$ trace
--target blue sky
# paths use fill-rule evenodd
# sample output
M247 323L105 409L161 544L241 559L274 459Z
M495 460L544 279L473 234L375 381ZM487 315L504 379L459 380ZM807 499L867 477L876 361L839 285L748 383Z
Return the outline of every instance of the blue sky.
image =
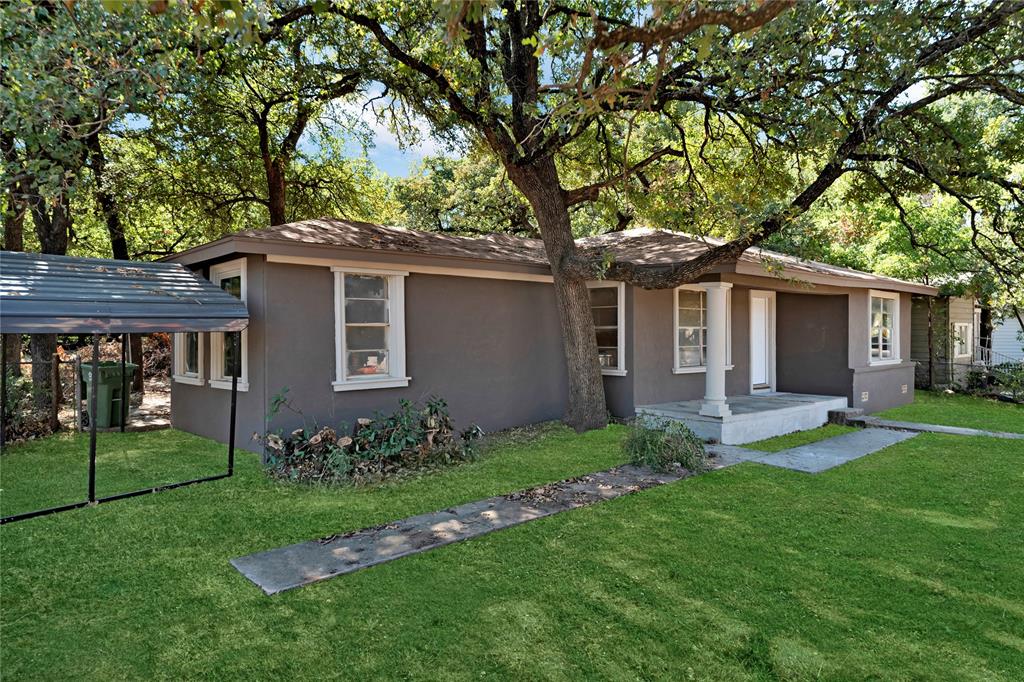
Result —
M423 118L414 117L410 120L417 130L419 139L415 144L408 144L404 148L395 134L390 130L385 122L378 119L376 106L385 107L389 102L377 100L364 107L365 99L345 102L340 105L342 115L350 119L356 119L368 131L373 143L366 150L366 155L381 171L392 176L407 176L424 157L446 153L445 149L431 136L429 124ZM346 145L346 151L354 156L364 153L358 142L353 140ZM377 97L384 91L378 84L372 84L366 96L370 98Z

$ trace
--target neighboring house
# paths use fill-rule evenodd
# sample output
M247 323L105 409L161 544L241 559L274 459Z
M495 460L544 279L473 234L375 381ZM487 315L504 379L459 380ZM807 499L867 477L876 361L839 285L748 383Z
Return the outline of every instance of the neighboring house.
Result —
M1024 362L1024 340L1022 340L1021 327L1019 320L1015 317L1010 317L999 321L994 325L991 344L991 364L999 364L1005 362Z
M502 235L468 238L329 219L318 219L239 233L167 258L191 267L246 301L252 320L242 339L238 425L242 433L294 428L306 421L334 425L396 408L399 399L446 398L458 424L476 423L488 431L563 417L568 390L559 319L542 241ZM620 418L642 411L680 416L704 436L737 442L823 424L828 409L850 405L876 411L911 401L915 367L911 361L911 294L935 294L930 287L751 249L738 260L720 264L697 282L673 289L645 290L614 281L591 282L591 298L609 411ZM229 350L220 334L189 334L176 337L171 421L176 428L220 439L222 416L228 410ZM637 229L578 240L582 248L609 251L619 260L654 268L691 259L708 248L707 243L676 232ZM294 409L268 414L268 403L285 389Z
M916 383L920 387L965 384L970 371L975 368L981 334L981 308L973 297L951 296L914 296L912 306L912 344L910 358L917 363Z

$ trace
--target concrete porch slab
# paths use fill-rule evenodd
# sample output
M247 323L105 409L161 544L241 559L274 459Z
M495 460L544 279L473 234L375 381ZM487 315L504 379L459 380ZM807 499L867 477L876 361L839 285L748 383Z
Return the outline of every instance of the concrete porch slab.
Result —
M798 431L815 428L827 423L829 411L847 407L847 397L789 393L769 393L765 394L727 397L727 404L733 414L726 417L710 417L699 414L701 400L695 400L637 406L638 416L648 415L681 421L702 439L729 445L738 445Z
M772 453L729 446L716 445L708 447L708 451L722 459L723 463L737 463L743 461L755 462L808 473L819 473L875 452L918 435L913 432L868 428L782 451Z

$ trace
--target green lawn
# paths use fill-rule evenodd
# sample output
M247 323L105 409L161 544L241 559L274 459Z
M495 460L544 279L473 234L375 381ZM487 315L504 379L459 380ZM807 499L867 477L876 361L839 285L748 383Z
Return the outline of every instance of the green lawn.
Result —
M827 424L819 428L796 432L743 445L745 448L767 452L776 452L820 441L854 431L857 428L833 424Z
M243 455L236 478L4 526L0 531L0 666L5 680L154 678L301 679L316 677L470 679L605 678L753 680L778 679L1020 679L1024 655L1024 443L926 434L815 477L751 463L739 465L267 598L227 563L234 556L438 508L615 464L623 428L578 435L559 430L534 443L513 445L464 467L379 488L311 489L268 483L250 455ZM197 438L175 433L132 436L136 448L150 439L220 461L223 450ZM10 473L43 450L15 449L2 460L4 489L21 483ZM45 467L57 474L62 449L77 457L82 443L49 442ZM102 445L116 449L122 436L105 437Z
M1024 405L1008 403L958 394L916 390L913 404L906 405L881 412L875 416L897 420L1018 433L1024 433Z

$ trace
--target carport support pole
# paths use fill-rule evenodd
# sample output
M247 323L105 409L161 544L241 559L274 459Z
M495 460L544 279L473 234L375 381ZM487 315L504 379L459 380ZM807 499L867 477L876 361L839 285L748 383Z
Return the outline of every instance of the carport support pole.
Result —
M231 393L230 412L230 425L228 459L228 476L233 476L235 441L237 398L237 390L238 376L240 372L240 341L241 331L232 332L232 360L233 358Z
M126 429L126 421L128 413L128 381L125 373L126 369L126 356L128 337L127 333L122 333L121 338L121 368L122 386L120 406L120 432L124 433Z
M100 350L99 333L93 333L93 353L91 363L91 389L89 397L90 431L88 485L88 500L91 504L96 501L95 487L96 479L96 451L97 429L98 397L97 385L99 380L99 360Z

